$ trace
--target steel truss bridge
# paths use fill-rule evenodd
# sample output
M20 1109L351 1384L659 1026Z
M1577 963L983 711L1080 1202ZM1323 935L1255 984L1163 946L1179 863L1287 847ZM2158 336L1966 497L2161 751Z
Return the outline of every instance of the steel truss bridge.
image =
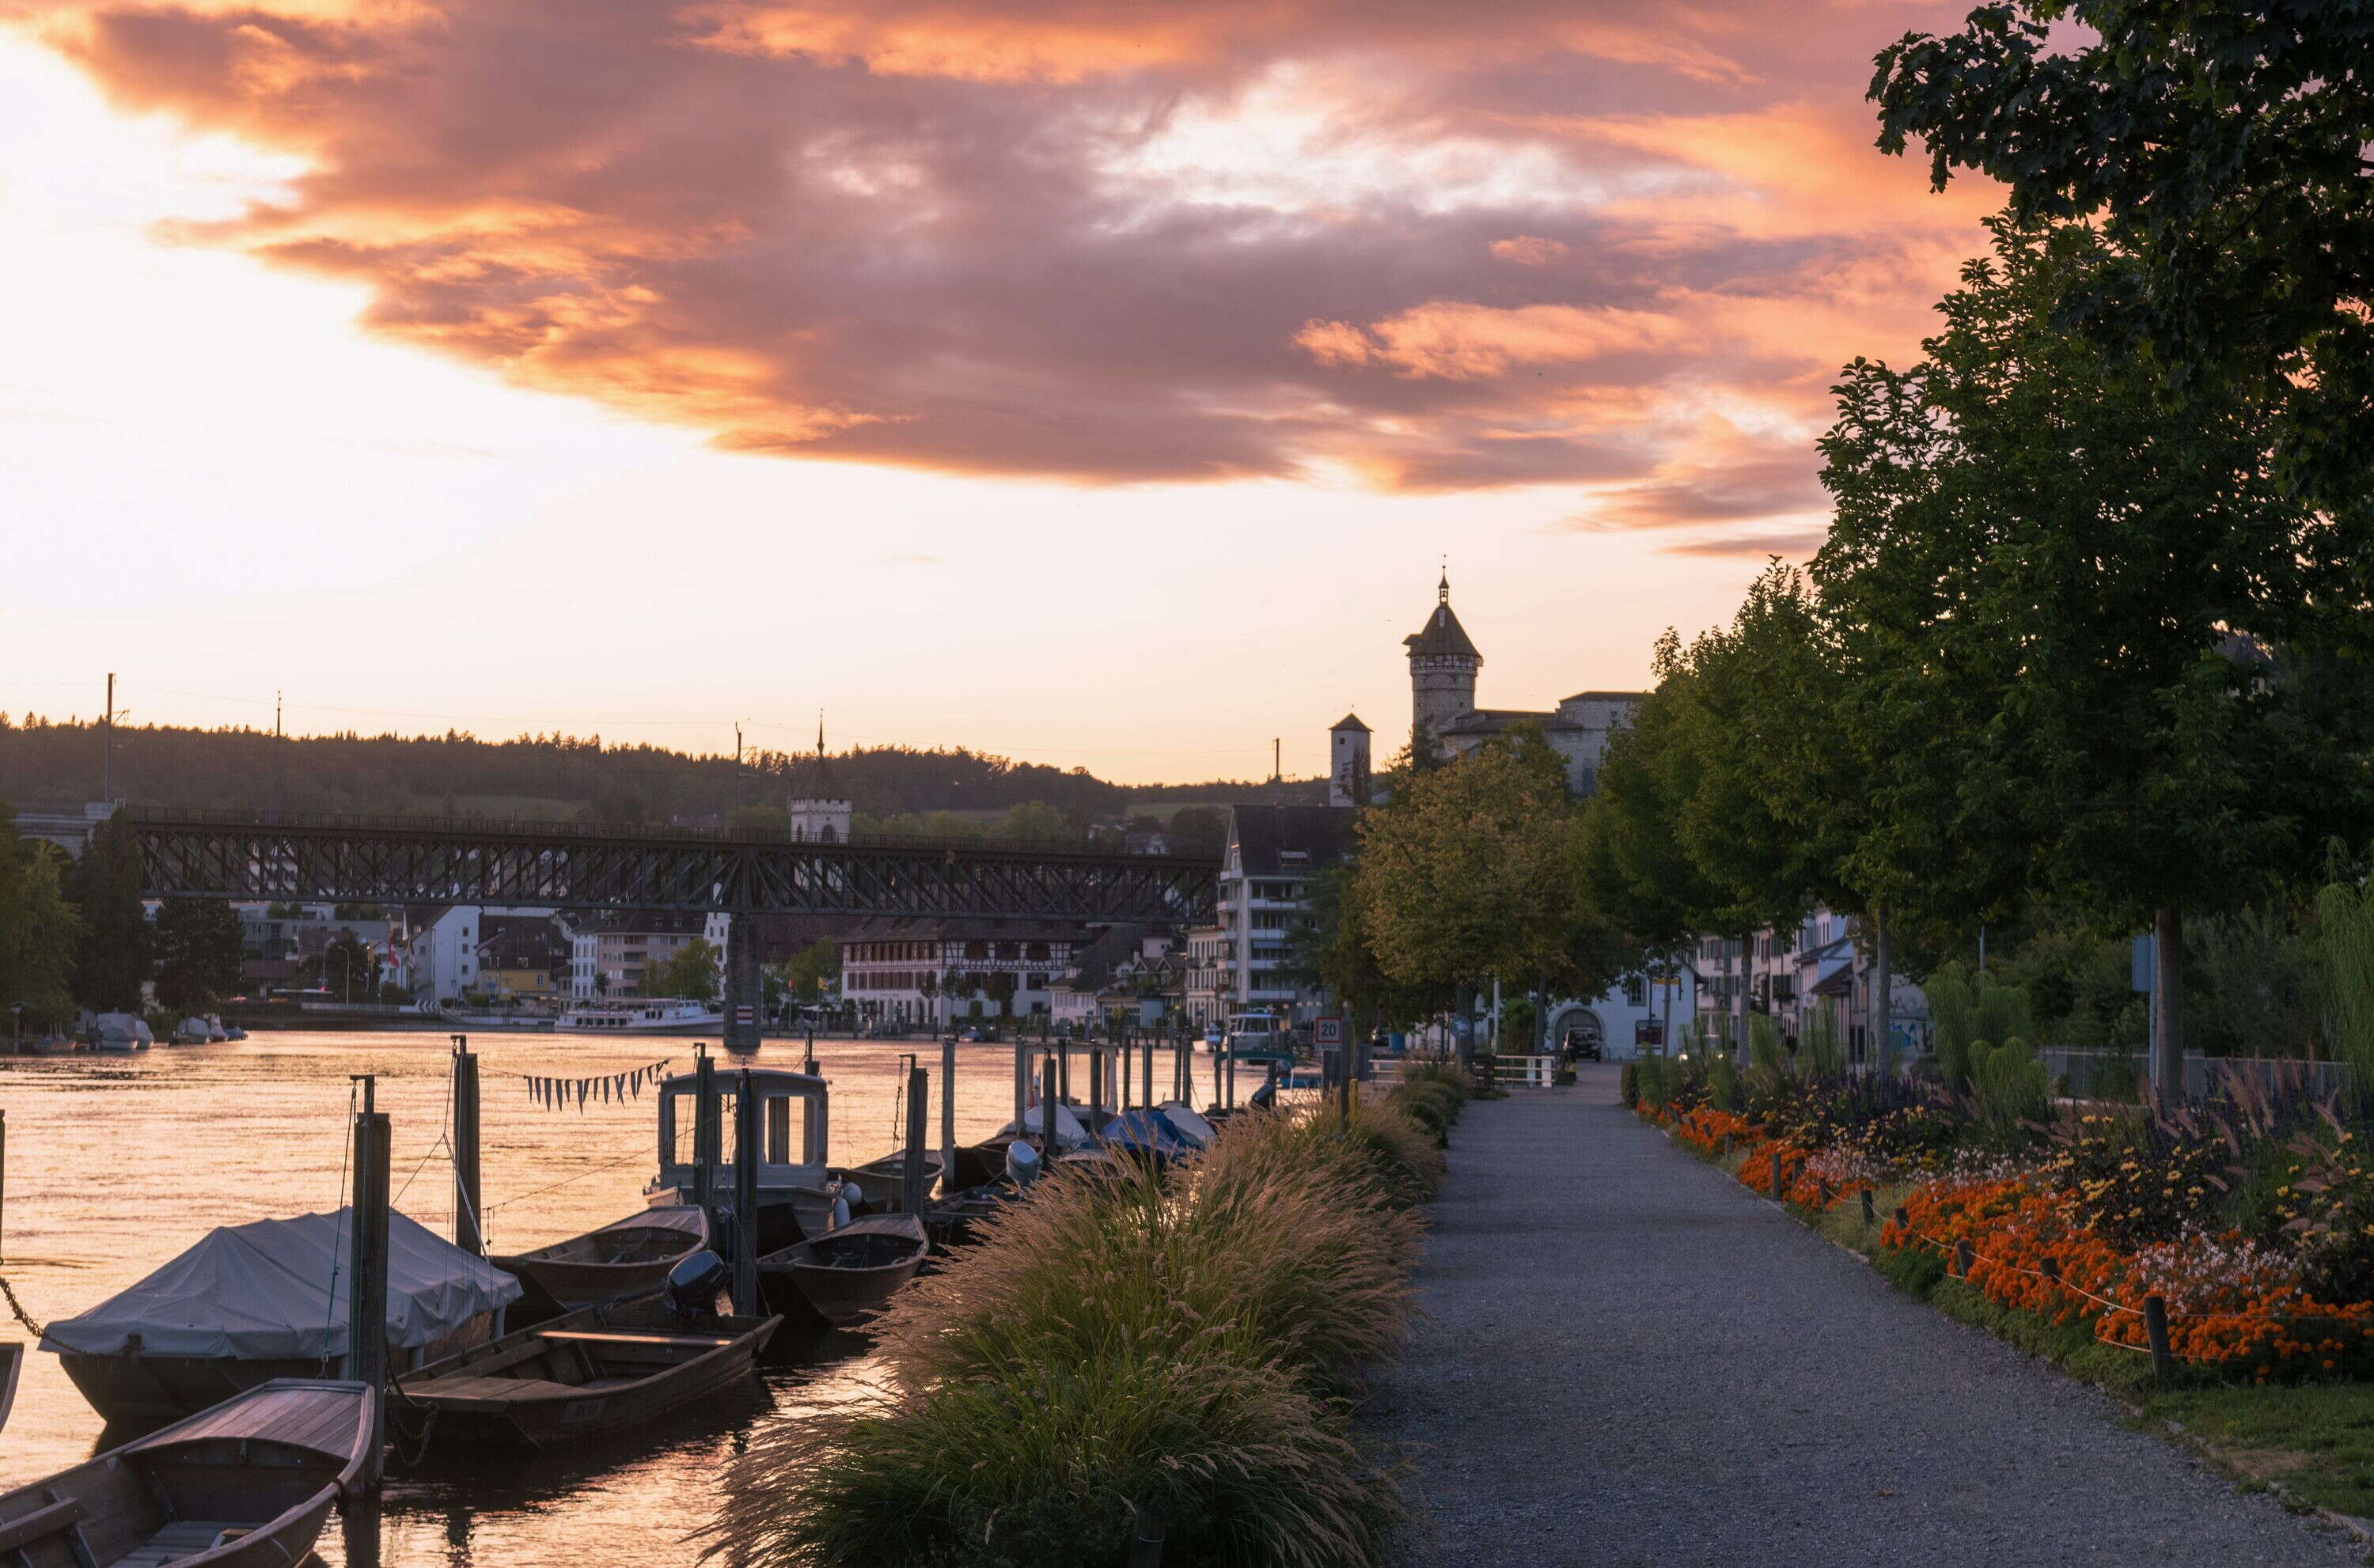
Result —
M578 911L680 910L729 912L723 1039L728 1049L757 1049L760 1036L756 917L771 913L1096 922L1197 922L1215 913L1217 864L1190 858L1118 855L1071 848L989 848L945 843L829 844L680 830L428 818L380 818L128 810L118 816L138 856L144 895L302 902L546 907Z
M918 842L836 844L736 837L694 830L552 825L468 819L352 817L126 810L119 816L139 855L144 895L311 902L548 907L578 910L723 910L736 913L1177 922L1208 919L1215 907L1217 864L1191 858Z

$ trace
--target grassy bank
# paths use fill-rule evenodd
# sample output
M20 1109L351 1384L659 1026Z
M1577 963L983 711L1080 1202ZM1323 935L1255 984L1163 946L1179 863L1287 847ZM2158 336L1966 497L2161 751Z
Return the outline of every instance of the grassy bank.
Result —
M1121 1181L1051 1176L970 1247L908 1289L875 1328L886 1387L855 1407L772 1432L733 1468L708 1548L738 1562L834 1568L990 1568L1029 1562L1119 1568L1140 1532L1158 1528L1169 1562L1352 1568L1382 1557L1404 1513L1393 1465L1361 1446L1348 1419L1364 1368L1396 1353L1414 1314L1407 1281L1427 1202L1444 1174L1440 1142L1468 1088L1456 1070L1428 1069L1358 1108L1346 1127L1331 1112L1241 1116L1200 1157Z

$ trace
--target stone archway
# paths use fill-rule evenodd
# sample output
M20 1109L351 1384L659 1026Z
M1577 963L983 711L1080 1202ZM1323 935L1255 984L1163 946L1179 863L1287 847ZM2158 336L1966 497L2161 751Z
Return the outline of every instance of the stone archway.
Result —
M1610 1045L1602 1021L1594 1010L1584 1004L1576 1003L1565 1006L1553 1014L1548 1039L1552 1053L1563 1054L1569 1033L1579 1030L1587 1037L1597 1040L1603 1059L1610 1053Z

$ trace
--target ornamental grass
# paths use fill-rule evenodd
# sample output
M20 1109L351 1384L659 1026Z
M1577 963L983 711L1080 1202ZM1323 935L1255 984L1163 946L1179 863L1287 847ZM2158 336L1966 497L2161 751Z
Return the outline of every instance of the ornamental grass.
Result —
M1346 1568L1378 1561L1402 1515L1396 1480L1351 1437L1345 1398L1361 1366L1396 1352L1415 1313L1407 1281L1421 1224L1406 1196L1440 1177L1440 1156L1405 1117L1379 1105L1338 1128L1331 1112L1250 1114L1228 1124L1203 1156L1120 1180L1052 1175L986 1228L984 1239L906 1288L874 1327L885 1382L859 1403L772 1431L733 1468L707 1550L739 1562L838 1568L996 1568L1028 1561L1121 1565L1142 1510L1163 1521L1168 1562Z

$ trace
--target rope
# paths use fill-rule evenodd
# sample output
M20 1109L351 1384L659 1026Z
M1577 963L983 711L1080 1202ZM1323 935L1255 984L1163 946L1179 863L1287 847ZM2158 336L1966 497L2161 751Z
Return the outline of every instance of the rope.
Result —
M441 1130L440 1138L424 1154L405 1182L391 1201L391 1209L400 1204L410 1186L429 1162L441 1151L452 1156L453 1152L447 1135Z
M18 1322L38 1340L44 1332L43 1328L29 1316L19 1301L12 1286L5 1277L0 1277L0 1295L5 1295L9 1309Z
M559 1188L589 1176L647 1159L647 1154L636 1153L602 1164L589 1167L561 1180L485 1206L485 1212L489 1215L499 1209Z

